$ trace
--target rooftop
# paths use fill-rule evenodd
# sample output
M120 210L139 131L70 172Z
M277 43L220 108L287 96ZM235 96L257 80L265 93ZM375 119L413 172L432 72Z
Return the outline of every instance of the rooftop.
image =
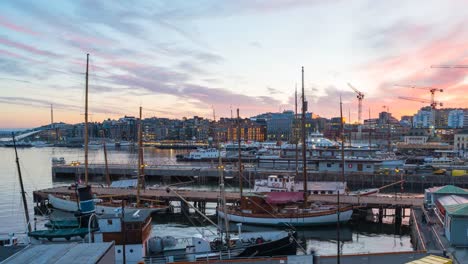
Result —
M466 204L458 204L444 206L448 214L452 216L467 216L468 218L468 203L464 203Z
M63 263L75 264L88 263L96 263L113 247L114 243L112 241L107 243L77 243L55 244L49 244L31 245L7 259L2 263Z
M461 188L453 185L447 185L445 186L444 186L438 190L433 193L438 194L463 194L468 195L468 192L464 189Z

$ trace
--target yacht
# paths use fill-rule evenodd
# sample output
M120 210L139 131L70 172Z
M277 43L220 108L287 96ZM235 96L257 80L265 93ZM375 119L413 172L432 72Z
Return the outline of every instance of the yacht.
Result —
M191 160L211 160L218 159L220 154L222 158L226 157L226 152L224 151L219 151L219 150L215 148L203 149L200 148L195 151L193 151L186 155L177 155L176 157L178 161L182 161L186 160L190 161Z
M308 149L323 148L331 148L338 147L339 143L324 137L323 133L317 131L312 133L311 133L307 136L306 141L307 147ZM284 144L280 147L283 149L295 149L295 144L286 143L288 144ZM303 147L301 143L298 144L299 148Z

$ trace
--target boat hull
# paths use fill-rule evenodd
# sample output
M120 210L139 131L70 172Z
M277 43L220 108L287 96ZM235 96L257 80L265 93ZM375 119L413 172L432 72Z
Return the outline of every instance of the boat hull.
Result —
M237 214L229 213L228 211L227 216L228 220L230 221L255 225L282 226L303 226L326 225L335 223L339 220L336 212L328 214L315 216L293 217L283 217L279 218L271 217L264 217L248 216ZM341 211L340 214L340 222L346 222L350 220L353 212L350 208L349 210ZM218 210L219 217L226 217L223 211Z
M69 200L57 197L49 193L48 199L53 208L64 211L71 212L75 212L78 210L77 201ZM96 204L96 213L103 214L115 214L116 209L120 208L120 206L105 206ZM142 211L150 211L151 213L160 212L166 210L164 207L160 208L141 208L129 207L125 207L125 212L130 212L139 210Z

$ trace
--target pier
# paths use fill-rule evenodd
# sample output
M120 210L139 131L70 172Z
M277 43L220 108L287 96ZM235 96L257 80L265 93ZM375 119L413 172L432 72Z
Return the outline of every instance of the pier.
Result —
M359 196L340 195L340 202L348 204L359 205L386 206L390 207L399 206L403 207L422 206L424 198L420 195L406 195L402 196L398 195L391 195ZM186 200L190 202L211 202L216 203L219 198L219 191L185 190L178 190L174 188L175 191ZM146 189L141 191L140 195L142 198L158 200L180 201L179 196L172 192L168 192L162 187L157 189ZM68 186L59 186L32 192L36 203L47 199L48 194L60 194L71 195L75 193L75 189L69 189ZM137 189L105 188L93 186L92 191L98 196L137 196ZM337 199L337 195L309 195L309 201L316 201L336 203ZM239 193L235 192L226 192L226 198L227 202L234 203L240 199Z
M349 188L353 189L372 188L376 188L393 183L399 180L405 180L403 186L395 186L394 189L415 192L423 192L425 188L434 186L455 185L464 188L468 188L468 176L458 176L426 174L410 174L390 175L383 173L351 172L345 173L345 179ZM201 183L213 182L217 182L219 173L216 164L200 164L198 165L150 165L145 167L145 177L152 182L152 180L169 183L173 180L183 181L196 180ZM265 178L269 175L294 175L296 171L292 170L259 168L252 164L246 164L243 173L244 181L253 183L255 179L260 179ZM69 165L56 165L52 166L52 173L53 179L61 179L76 180L84 177L84 165L80 164L75 166ZM127 164L109 164L109 173L112 179L129 178L136 175L136 166L132 166ZM340 173L334 172L325 172L313 170L308 170L308 178L314 181L336 181L340 178ZM94 178L100 179L104 179L105 171L105 164L89 164L89 175ZM232 179L237 181L238 174L238 170L235 165L225 165L224 174L227 180ZM302 180L302 176L300 173L296 180Z

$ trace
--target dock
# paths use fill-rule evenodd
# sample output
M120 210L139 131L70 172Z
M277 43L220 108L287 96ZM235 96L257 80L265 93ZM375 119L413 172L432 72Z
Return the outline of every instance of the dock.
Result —
M464 188L468 188L468 176L458 176L426 174L402 174L398 176L381 173L349 172L345 174L345 179L349 188L353 189L376 188L387 185L399 180L404 180L402 187L404 191L417 192L424 193L424 189L433 186L454 185ZM153 180L168 183L172 181L181 181L196 180L198 183L217 182L219 174L216 164L204 164L193 165L189 164L165 165L149 165L145 167L145 177L151 181ZM246 164L243 171L244 181L253 183L255 179L260 179L265 178L269 175L294 175L296 170L273 169L259 168L254 164ZM59 179L75 180L84 178L84 164L76 165L52 165L52 180ZM112 180L125 178L129 178L136 175L136 167L129 164L109 164L109 173ZM308 170L308 179L316 181L337 181L340 177L340 173ZM90 164L88 169L90 177L100 180L104 179L105 169L105 164ZM233 165L227 164L224 169L224 174L227 180L232 180L237 181L238 173L237 167ZM302 176L300 173L296 180L301 180ZM400 185L393 188L400 189Z
M397 196L393 195L360 196L340 195L340 202L355 205L363 205L380 206L393 207L398 206L403 207L422 206L424 198L420 195L406 195L402 196L397 193ZM219 191L187 190L178 190L174 188L175 191L187 201L192 202L207 202L216 203L219 199ZM141 191L140 196L146 199L161 200L176 201L180 201L180 197L172 192L168 192L162 187L157 189L146 189ZM47 200L48 194L60 194L71 195L75 193L74 189L69 189L68 186L62 186L33 191L34 201L37 203ZM108 188L93 186L92 191L98 196L137 196L137 190L135 189ZM324 202L336 203L337 199L337 195L310 195L308 200ZM226 192L226 202L233 203L240 199L240 194L237 192Z

